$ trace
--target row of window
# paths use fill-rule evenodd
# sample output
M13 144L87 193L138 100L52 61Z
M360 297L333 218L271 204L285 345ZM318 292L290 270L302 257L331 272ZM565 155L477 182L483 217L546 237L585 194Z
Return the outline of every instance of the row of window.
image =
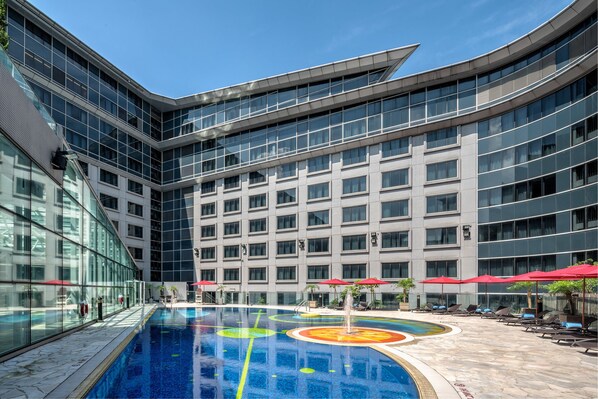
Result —
M556 214L525 219L478 226L479 232L479 242L497 241L523 238L527 238L555 234L556 232Z
M485 190L478 191L478 206L479 208L516 202L523 201L549 195L555 194L557 185L556 174L551 174L542 177L494 188Z
M100 193L100 200L103 206L106 208L114 210L118 210L118 198L102 193ZM127 210L128 214L136 216L143 217L143 206L129 201L127 204Z
M574 231L594 228L598 227L598 205L593 205L588 207L584 208L577 209L572 211L572 230Z
M119 176L116 174L100 168L100 181L107 184L111 185L115 187L119 187L118 178ZM130 179L128 179L128 185L127 187L129 192L134 193L139 195L143 195L143 184Z

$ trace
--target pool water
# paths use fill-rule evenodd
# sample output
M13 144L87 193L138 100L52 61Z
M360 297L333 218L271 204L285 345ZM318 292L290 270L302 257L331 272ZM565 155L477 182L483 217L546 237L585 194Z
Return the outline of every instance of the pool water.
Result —
M369 347L350 347L326 345L296 340L285 335L288 330L303 326L342 325L342 318L329 316L313 318L302 318L288 311L256 308L180 308L176 309L158 309L88 394L88 398L339 398L418 398L418 391L412 378L399 364L385 355ZM428 323L355 316L354 325L405 331L415 335L423 335L442 332L441 326Z

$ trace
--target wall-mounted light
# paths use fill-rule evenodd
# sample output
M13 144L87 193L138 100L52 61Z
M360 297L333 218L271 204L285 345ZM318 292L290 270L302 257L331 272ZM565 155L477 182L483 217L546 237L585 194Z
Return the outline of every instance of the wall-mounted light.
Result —
M200 254L200 252L199 248L194 248L193 251L196 258L199 258Z
M463 234L464 239L470 239L471 237L471 225L464 225L462 226Z
M304 250L305 248L305 241L304 239L300 239L299 241L298 239L298 245L300 250Z
M66 171L68 160L73 160L78 158L75 152L71 150L64 151L59 148L54 152L52 154L51 164L54 169Z
M247 245L245 244L241 244L242 253L243 255L247 255Z
M372 246L377 246L377 233L375 232L370 233L371 241Z

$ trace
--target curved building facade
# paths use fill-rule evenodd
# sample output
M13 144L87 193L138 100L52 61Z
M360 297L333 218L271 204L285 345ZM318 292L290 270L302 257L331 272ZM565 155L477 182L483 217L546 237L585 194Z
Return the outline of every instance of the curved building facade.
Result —
M598 258L597 194L596 2L577 0L551 20L529 34L497 50L465 62L399 79L389 79L417 46L408 46L177 99L167 98L149 92L27 2L9 0L9 54L63 131L115 226L142 270L142 280L184 285L201 279L225 284L227 301L280 304L295 303L304 287L333 277L353 281L373 276L392 282L411 276L417 281L440 276L467 278L486 273L504 277L526 271L560 269L580 260ZM417 285L421 302L438 299L442 290L454 296L459 288ZM382 302L395 302L392 286L382 286ZM501 288L495 288L495 299L502 300ZM323 302L333 298L323 289Z

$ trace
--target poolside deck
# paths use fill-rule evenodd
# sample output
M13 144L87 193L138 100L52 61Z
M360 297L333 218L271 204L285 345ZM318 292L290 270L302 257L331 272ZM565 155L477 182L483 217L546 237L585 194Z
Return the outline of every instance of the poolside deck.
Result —
M432 383L444 388L438 397L485 398L598 398L598 357L596 352L583 353L582 349L559 345L525 332L519 327L506 326L493 320L484 320L474 316L464 317L393 311L366 311L357 315L393 317L441 323L457 327L458 333L445 336L418 338L415 343L396 346L392 349L407 357L411 357L437 371L425 377L442 379ZM57 398L76 397L81 393L77 389L118 347L148 314L149 307L127 310L73 334L27 352L0 364L0 397L5 399L18 398ZM343 313L339 311L313 309L314 312ZM185 302L175 306L188 306Z

